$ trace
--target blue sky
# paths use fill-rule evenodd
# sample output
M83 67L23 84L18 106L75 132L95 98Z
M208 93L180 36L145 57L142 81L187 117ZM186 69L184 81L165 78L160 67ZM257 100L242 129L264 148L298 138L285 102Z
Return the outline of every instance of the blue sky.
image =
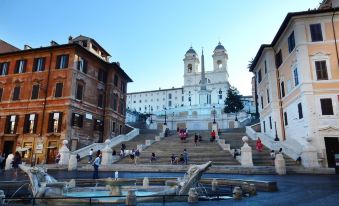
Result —
M77 0L33 0L29 1L11 0L0 0L0 38L22 49L25 43L33 47L47 46L52 39L60 44L66 43L69 35L74 37L80 34L94 38L100 44L112 55L111 61L119 61L122 67L135 82L128 84L128 92L134 92L162 88L181 87L183 83L183 61L184 55L191 45L201 56L201 48L204 48L206 70L212 70L212 60L211 55L219 40L228 51L229 57L228 66L231 85L236 86L242 95L251 95L251 80L252 74L247 71L248 61L255 56L261 44L270 43L288 12L302 11L317 8L321 0L259 0L255 1L251 0L234 1L226 0L138 0L109 0L105 1Z

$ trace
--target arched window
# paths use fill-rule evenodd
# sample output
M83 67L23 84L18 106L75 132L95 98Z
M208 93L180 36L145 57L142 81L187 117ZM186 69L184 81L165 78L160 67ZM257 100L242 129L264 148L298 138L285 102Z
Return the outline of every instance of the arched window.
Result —
M221 69L223 65L222 66L222 61L220 60L218 60L217 63L219 69Z
M187 72L190 73L192 72L192 64L188 64L187 68Z

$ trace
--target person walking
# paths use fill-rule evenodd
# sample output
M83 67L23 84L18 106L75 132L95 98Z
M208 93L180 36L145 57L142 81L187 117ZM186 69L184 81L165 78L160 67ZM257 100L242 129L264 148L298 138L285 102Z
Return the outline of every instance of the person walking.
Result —
M271 160L272 164L273 166L274 164L275 158L276 154L275 156L275 151L273 150L271 150L270 155Z
M199 137L197 133L195 133L194 138L194 139L195 146L199 146L197 144Z
M89 159L88 163L91 163L93 158L93 149L90 149L89 154Z
M21 156L19 152L17 151L16 151L12 162L12 166L14 170L14 177L17 178L17 172L19 164L23 163L22 162Z
M216 135L215 131L213 130L212 129L211 136L210 142L211 140L211 142L215 141Z
M137 162L140 156L140 152L139 149L136 149L135 153L135 157L134 161L136 161L133 163L137 164Z
M256 149L260 152L262 152L263 148L263 145L260 138L258 137L257 141L256 142Z
M93 179L97 179L99 178L98 171L100 164L101 160L100 156L101 158L101 154L97 156L94 161L93 164L94 169L93 174Z
M188 162L188 153L185 147L183 154L184 158L184 164L186 164L187 166Z

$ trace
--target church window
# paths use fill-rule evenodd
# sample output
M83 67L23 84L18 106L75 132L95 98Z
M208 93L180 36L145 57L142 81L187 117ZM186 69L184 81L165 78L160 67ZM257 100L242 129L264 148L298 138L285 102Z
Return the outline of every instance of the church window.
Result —
M187 69L188 73L190 73L192 72L192 64L188 64L187 68L188 70Z
M223 65L222 66L222 61L220 60L218 60L217 63L219 69L221 69Z

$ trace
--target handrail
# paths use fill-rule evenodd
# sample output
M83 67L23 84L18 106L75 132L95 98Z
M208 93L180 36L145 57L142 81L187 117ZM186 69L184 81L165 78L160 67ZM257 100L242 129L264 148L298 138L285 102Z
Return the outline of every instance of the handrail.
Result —
M124 141L129 141L138 135L139 135L139 130L138 128L134 128L130 126L128 126L134 129L127 134L122 134L115 137L113 136L112 135L110 139L110 143L108 146L112 148L113 147L119 144ZM104 143L94 143L92 144L74 151L70 152L70 154L75 155L77 154L82 158L88 155L90 149L93 149L93 152L95 152L99 150L101 150L107 145Z

